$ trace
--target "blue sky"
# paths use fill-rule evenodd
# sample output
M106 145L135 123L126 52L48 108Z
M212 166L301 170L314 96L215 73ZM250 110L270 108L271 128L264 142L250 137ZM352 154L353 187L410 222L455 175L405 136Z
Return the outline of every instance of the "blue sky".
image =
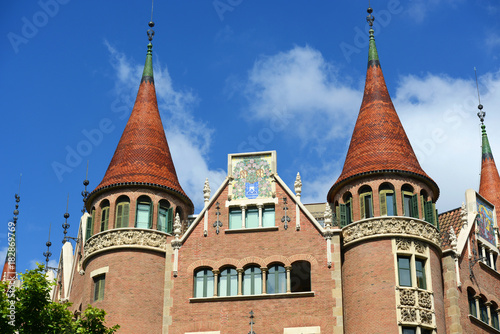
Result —
M303 202L324 202L328 190L340 173L361 101L367 61L366 1L267 1L259 0L155 1L153 19L156 24L153 50L156 86L163 123L181 184L200 211L203 183L207 176L214 191L226 174L227 154L247 151L277 150L279 175L292 187L297 171L303 176ZM52 265L58 260L67 198L69 193L70 235L76 237L81 207L86 164L89 159L89 191L102 179L132 109L146 55L147 31L151 12L150 1L131 1L23 0L3 3L0 13L0 92L2 158L0 219L5 226L0 235L0 255L3 262L6 247L6 224L11 218L21 172L22 176L18 239L18 270L23 271L42 261L51 222ZM440 212L461 206L466 188L478 189L480 164L480 134L473 67L477 67L488 132L494 155L500 158L500 134L492 130L499 124L500 88L499 54L500 50L500 6L497 0L401 0L373 1L376 42L385 78L395 106L423 168L441 187L441 196L437 205Z

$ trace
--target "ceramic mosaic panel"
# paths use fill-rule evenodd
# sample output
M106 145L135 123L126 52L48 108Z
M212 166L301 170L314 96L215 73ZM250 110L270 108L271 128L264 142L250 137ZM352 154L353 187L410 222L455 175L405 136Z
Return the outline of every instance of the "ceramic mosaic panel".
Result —
M234 178L232 185L232 193L233 199L246 199L267 198L272 197L272 154L261 154L263 155L241 156L233 156L231 160L232 170L232 174Z
M477 224L479 231L479 236L480 236L491 244L496 246L494 232L494 224L493 207L482 200L478 197L476 197L477 212L478 212Z

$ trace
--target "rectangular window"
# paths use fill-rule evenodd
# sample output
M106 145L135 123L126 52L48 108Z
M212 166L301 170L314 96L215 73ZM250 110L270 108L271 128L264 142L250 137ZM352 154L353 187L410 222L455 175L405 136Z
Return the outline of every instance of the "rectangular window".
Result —
M100 276L96 276L93 278L94 282L94 301L99 301L103 300L104 296L105 279L105 275L98 275Z
M138 203L137 208L136 227L139 228L143 228L145 229L150 228L150 210L151 206L150 203Z
M480 309L480 316L482 321L486 323L488 323L488 316L487 307L483 300L480 299L479 303Z
M468 295L469 309L469 313L475 317L477 318L477 314L476 303L473 295L469 291Z
M248 228L258 228L259 226L259 212L257 208L248 208L246 211L246 216L245 227Z
M427 289L426 284L425 265L425 260L421 259L416 259L415 261L416 271L417 287L423 289Z
M364 205L365 211L364 216L365 218L369 218L373 217L372 206L372 199L371 195L367 195L365 196L364 197Z
M411 257L408 257L398 256L397 261L398 259L398 269L399 285L402 286L412 287L411 279L410 258Z
M106 207L102 209L101 214L101 228L100 230L101 232L107 230L108 228L109 211L109 207Z
M275 226L275 208L273 207L268 206L263 208L262 226L265 227L270 227Z
M394 216L396 212L395 206L394 195L393 193L389 193L391 194L386 194L386 198L387 214L389 216Z
M122 202L117 205L116 214L116 226L114 227L119 228L128 227L129 213L129 203L126 203Z
M87 220L86 232L85 241L89 239L92 234L93 230L93 221L92 217L88 217Z
M493 327L498 330L499 329L500 329L499 321L499 317L497 311L495 310L491 310L492 323L492 327Z
M412 201L411 203L412 196L410 195L404 194L403 197L404 212L404 216L411 217L411 207Z
M232 229L238 229L242 227L242 213L241 209L237 209L233 208L234 209L230 209L229 216L229 228Z

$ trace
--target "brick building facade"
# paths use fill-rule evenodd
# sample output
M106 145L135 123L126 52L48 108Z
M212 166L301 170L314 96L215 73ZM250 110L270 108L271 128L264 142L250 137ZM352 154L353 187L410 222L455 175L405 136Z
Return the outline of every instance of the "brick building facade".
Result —
M254 333L335 333L362 334L499 333L500 277L498 255L498 219L495 207L500 205L500 181L483 123L483 165L480 191L467 190L465 204L460 208L438 215L435 204L439 196L439 187L421 168L390 98L381 69L372 28L370 30L370 45L364 96L342 173L326 195L327 203L302 204L301 199L301 180L298 174L292 191L278 175L278 160L276 151L229 154L227 178L213 193L207 179L204 190L205 207L195 215L193 205L178 181L157 107L152 65L152 44L148 45L145 68L134 108L103 180L90 194L86 202L87 213L82 216L75 252L68 242L62 250L55 300L69 300L77 317L88 304L106 309L109 324L121 324L120 333L222 334L245 333L249 331L250 311L255 316Z

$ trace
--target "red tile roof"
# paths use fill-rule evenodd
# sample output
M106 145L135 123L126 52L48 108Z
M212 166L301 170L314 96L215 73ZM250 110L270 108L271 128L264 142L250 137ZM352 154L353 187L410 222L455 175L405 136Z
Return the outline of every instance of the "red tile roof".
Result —
M344 182L354 177L368 173L381 172L399 172L408 173L418 177L428 184L433 190L436 201L439 191L435 182L422 170L391 100L385 82L376 51L374 40L371 40L370 49L375 48L369 51L369 60L366 78L363 100L355 126L342 172L338 179L329 191L328 201L332 203L335 193Z
M141 185L150 185L168 189L180 195L193 207L191 201L180 186L161 120L158 108L154 82L152 75L152 64L151 59L147 59L145 69L134 106L130 117L103 179L90 196L94 195L104 189L115 186L136 184ZM151 57L149 51L147 57Z

